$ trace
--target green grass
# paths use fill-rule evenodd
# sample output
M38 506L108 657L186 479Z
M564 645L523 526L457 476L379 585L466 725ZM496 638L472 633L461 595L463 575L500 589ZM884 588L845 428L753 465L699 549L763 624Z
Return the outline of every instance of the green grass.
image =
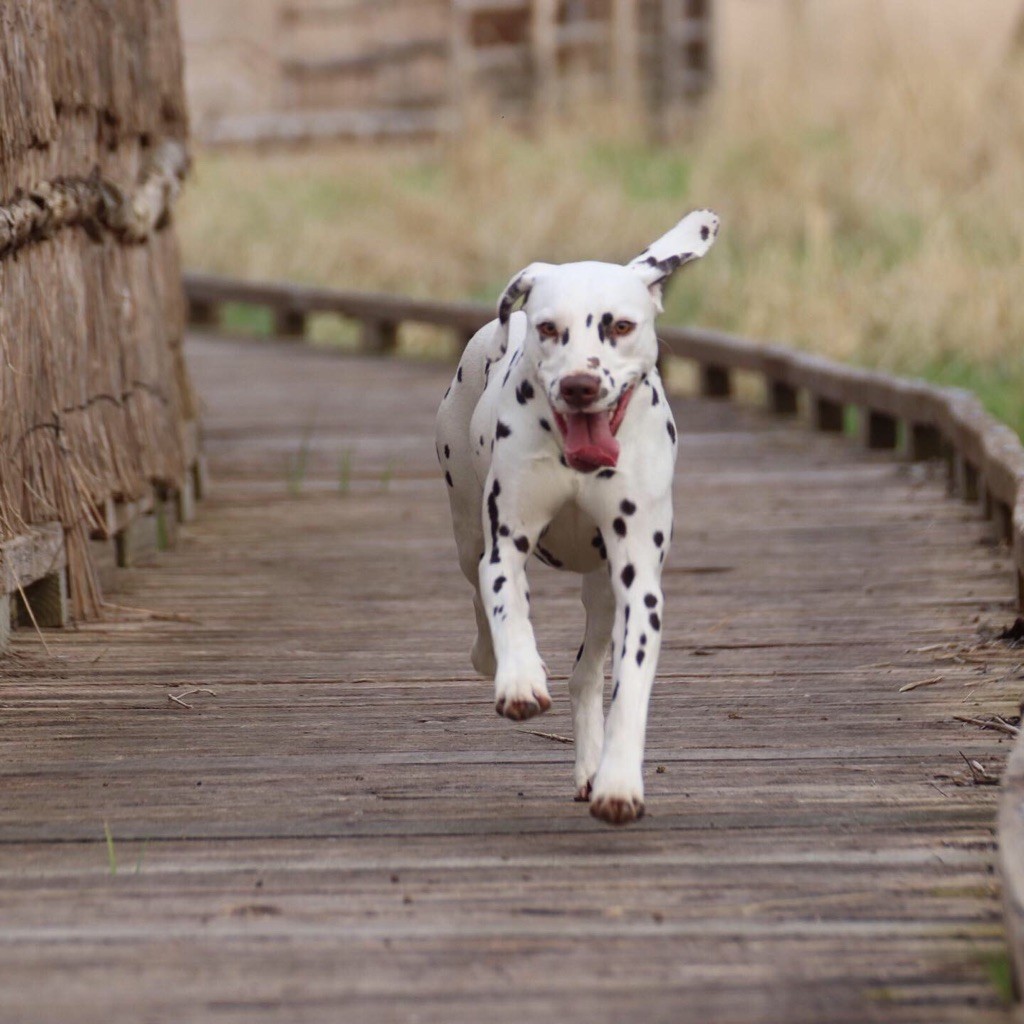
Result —
M964 356L951 354L926 363L914 369L924 378L942 385L968 389L977 395L990 413L1013 428L1024 438L1024 350L1017 359L1008 363L992 364L985 362L973 362Z

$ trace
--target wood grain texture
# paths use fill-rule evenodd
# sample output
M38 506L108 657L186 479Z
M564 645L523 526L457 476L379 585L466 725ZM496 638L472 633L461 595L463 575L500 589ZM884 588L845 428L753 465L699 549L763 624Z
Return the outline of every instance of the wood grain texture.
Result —
M607 830L572 801L571 748L530 732L570 733L566 679L583 625L575 577L532 567L536 631L553 676L554 706L545 718L517 727L494 716L490 686L470 671L471 596L459 573L430 436L447 372L404 362L333 358L302 347L193 339L189 349L215 485L174 552L118 573L123 618L47 635L51 658L31 632L16 632L0 691L0 1019L5 1021L488 1022L1006 1022L987 962L1005 953L994 840L996 788L969 785L962 754L998 774L1011 740L952 717L1015 713L1021 655L984 637L1013 617L1008 557L977 508L947 499L944 479L895 459L728 402L676 402L681 439L675 544L666 575L666 640L651 712L647 766L649 817L629 831ZM937 683L900 693L900 686L939 676Z

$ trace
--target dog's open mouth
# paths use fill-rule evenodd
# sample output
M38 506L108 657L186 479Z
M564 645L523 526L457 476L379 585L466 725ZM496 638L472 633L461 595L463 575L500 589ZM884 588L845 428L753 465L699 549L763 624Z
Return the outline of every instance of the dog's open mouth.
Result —
M558 427L563 437L565 458L571 468L583 472L592 472L603 467L616 467L620 448L615 436L623 419L634 389L631 387L625 391L614 409L596 413L568 413L563 415L555 411L554 416Z

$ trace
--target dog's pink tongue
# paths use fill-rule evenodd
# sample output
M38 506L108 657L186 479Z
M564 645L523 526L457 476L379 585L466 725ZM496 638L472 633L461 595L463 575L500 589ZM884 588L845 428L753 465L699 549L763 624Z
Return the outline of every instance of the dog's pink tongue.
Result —
M611 430L609 412L593 413L571 413L564 416L566 426L564 443L566 460L572 468L582 471L592 471L601 467L616 467L620 447Z

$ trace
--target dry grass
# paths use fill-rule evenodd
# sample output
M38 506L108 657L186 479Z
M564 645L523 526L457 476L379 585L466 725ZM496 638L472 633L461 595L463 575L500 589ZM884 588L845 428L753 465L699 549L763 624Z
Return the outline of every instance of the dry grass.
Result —
M798 76L783 72L750 85L729 82L689 137L668 147L651 146L597 114L528 139L486 122L464 142L428 148L337 148L275 155L229 154L202 156L179 223L188 263L194 267L254 277L286 278L425 295L491 300L513 272L532 259L629 258L693 205L711 205L723 215L723 233L710 258L681 276L669 297L667 320L691 321L814 349L830 355L976 387L997 413L1024 428L1024 310L1020 272L1024 240L1024 121L1024 66L1008 63L966 66L954 57L874 46L865 50L860 72L837 79L808 57Z

